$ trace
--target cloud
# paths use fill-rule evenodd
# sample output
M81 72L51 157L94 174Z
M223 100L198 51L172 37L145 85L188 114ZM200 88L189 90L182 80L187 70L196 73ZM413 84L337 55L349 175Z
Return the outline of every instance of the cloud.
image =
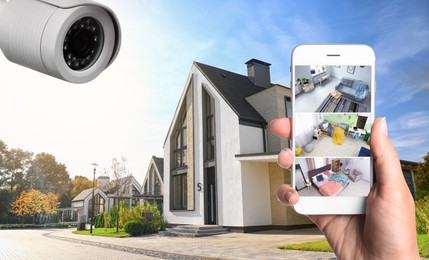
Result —
M427 133L427 127L429 124L429 111L419 111L415 112L412 112L405 114L390 122L388 122L389 135L401 159L415 160L419 161L423 155L424 155L428 152L429 142L429 136Z

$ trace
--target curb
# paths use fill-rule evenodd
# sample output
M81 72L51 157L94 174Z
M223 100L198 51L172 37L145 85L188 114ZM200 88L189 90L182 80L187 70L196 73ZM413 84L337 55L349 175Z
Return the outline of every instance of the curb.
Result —
M137 254L144 255L152 257L156 257L164 259L176 259L183 260L181 259L192 260L204 260L219 259L217 258L205 257L188 255L178 254L160 251L151 250L131 247L127 246L117 245L105 243L89 241L53 235L54 232L50 232L42 235L49 238L56 239L76 243L80 244L84 244L98 247L110 249Z

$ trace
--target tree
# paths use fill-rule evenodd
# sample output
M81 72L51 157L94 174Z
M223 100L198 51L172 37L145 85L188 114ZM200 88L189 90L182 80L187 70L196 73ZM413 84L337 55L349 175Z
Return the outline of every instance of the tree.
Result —
M12 208L12 212L18 216L22 216L26 215L33 216L33 223L35 223L35 216L43 214L53 214L58 206L59 204L58 200L58 196L52 193L45 194L38 190L31 190L22 192L20 196L13 202L11 206Z
M115 205L117 200L117 204L119 208L120 206L120 200L123 195L127 192L127 187L128 189L131 179L131 175L127 168L126 164L127 160L126 157L122 157L121 160L116 159L118 158L113 158L112 161L111 170L113 178L113 186L110 190L110 192L114 193L114 203ZM119 213L120 209L118 208L118 216L116 222L116 232L118 232L119 228Z
M1 140L0 141L0 188L2 187L4 182L7 180L5 176L6 175L4 167L5 159L6 161L7 148L6 144Z
M5 185L11 192L15 192L16 196L22 192L25 188L24 178L30 167L32 160L33 153L19 149L11 149L5 154L4 163L4 171L6 179Z
M429 195L429 152L427 155L423 157L424 161L420 163L419 164L417 168L417 174L415 175L415 179L417 191L417 198L421 198L425 196Z
M46 153L41 153L36 155L34 160L32 162L26 177L27 189L36 189L41 191L47 193L51 192L58 195L62 198L65 197L70 201L71 184L71 180L68 172L65 165L57 162L54 156L50 154ZM67 203L61 203L67 205L67 204Z
M92 188L93 186L93 181L89 180L87 177L81 176L75 176L75 177L72 182L72 189L71 194L72 198L76 197L80 192L86 189Z

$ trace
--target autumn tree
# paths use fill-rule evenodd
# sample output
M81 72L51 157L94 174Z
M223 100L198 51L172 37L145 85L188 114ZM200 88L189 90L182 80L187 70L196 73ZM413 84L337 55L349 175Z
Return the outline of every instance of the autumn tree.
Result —
M93 186L93 181L89 180L87 177L81 176L75 176L75 177L72 182L72 189L71 194L72 198L76 197L80 192L86 189L92 188Z
M418 167L417 168L417 175L416 173L415 178L417 193L417 198L421 198L425 196L429 195L429 152L427 155L423 157L423 162L419 163Z
M58 196L52 193L45 194L38 190L31 190L22 192L20 196L12 203L11 207L12 207L11 211L18 216L22 216L26 215L33 216L33 223L35 223L36 215L49 214L53 214L58 206L59 204L58 200Z

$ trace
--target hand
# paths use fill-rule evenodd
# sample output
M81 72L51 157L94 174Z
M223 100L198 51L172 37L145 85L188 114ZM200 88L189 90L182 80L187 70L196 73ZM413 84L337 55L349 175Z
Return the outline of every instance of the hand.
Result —
M413 199L404 179L398 156L388 136L387 126L385 118L380 118L375 121L372 128L370 143L371 151L373 156L377 182L373 186L368 196L367 211L366 215L313 215L309 217L319 228L323 232L336 255L340 259L419 259L416 235L415 214L415 208ZM299 193L293 188L285 184L279 187L277 194L280 201L289 206L296 204L299 199ZM280 137L289 138L291 131L290 119L284 118L271 121L271 131ZM294 155L290 149L285 149L278 155L278 164L285 168L290 168Z

